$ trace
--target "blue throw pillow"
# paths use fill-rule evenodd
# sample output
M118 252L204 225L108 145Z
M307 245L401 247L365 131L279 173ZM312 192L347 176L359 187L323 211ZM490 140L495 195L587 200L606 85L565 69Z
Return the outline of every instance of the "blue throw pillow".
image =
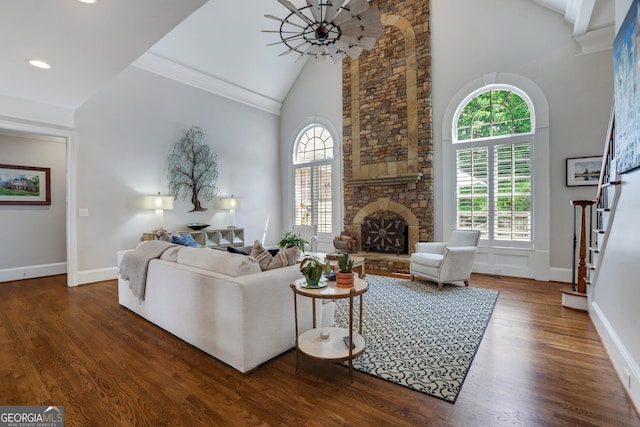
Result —
M191 235L187 233L184 233L180 235L172 235L171 241L176 244L185 245L183 246L199 247L198 243L195 241Z

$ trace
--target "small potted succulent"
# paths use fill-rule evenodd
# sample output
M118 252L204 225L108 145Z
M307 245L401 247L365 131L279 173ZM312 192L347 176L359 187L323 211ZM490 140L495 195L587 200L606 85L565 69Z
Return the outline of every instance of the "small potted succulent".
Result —
M338 261L338 265L339 269L336 275L336 287L349 288L354 286L354 272L352 271L354 262L348 253L344 253L339 256Z
M304 258L300 264L300 271L304 276L308 287L319 287L320 280L324 271L328 275L330 272L330 266L329 261L323 263L316 257L308 257Z

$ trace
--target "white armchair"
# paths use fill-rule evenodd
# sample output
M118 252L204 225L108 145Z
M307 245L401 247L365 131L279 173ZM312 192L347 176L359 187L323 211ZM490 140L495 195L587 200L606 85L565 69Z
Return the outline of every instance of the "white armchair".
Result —
M309 243L309 247L305 247L305 252L317 252L317 225L294 225L292 229L292 233L299 235Z
M419 276L438 283L438 289L442 289L444 282L463 281L467 287L472 269L476 250L480 236L480 232L476 230L453 230L448 242L420 242L416 244L416 251L410 256L410 269L411 279L415 281L415 276Z

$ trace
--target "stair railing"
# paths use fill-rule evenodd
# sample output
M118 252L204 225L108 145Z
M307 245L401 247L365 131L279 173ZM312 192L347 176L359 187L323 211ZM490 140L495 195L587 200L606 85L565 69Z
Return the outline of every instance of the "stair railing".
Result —
M614 218L615 210L620 194L620 187L621 181L617 179L615 168L615 119L614 108L612 106L605 145L603 155L601 171L595 203L596 209L596 228L591 232L597 234L597 247L591 247L590 252L588 268L589 272L588 282L594 290L608 240L610 228ZM616 189L612 200L610 197L610 192L606 190L613 185ZM593 261L595 251L598 255L595 264ZM604 220L606 212L608 214L606 224Z

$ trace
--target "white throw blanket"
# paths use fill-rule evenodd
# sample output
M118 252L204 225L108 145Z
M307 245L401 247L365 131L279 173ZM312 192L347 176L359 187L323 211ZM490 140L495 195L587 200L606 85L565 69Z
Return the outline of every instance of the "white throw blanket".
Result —
M122 258L119 268L119 273L122 278L129 281L129 287L134 295L141 301L145 298L146 278L148 266L150 260L159 258L167 249L177 245L163 241L146 241L141 244L135 250L125 253Z

